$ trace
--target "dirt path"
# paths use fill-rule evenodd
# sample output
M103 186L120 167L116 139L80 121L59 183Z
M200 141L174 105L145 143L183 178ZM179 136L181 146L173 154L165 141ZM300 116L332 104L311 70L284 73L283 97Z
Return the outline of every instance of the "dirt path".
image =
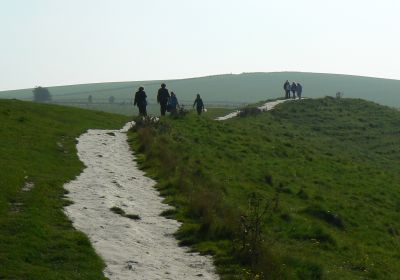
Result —
M155 182L147 177L137 168L134 157L128 146L126 132L131 124L127 124L122 130L90 130L79 137L77 148L80 159L86 165L86 169L73 181L64 186L69 192L68 197L75 203L65 208L65 212L73 222L74 227L83 232L88 236L96 251L104 260L107 266L104 273L109 279L128 280L141 279L145 280L160 279L188 280L195 279L219 279L214 270L211 257L188 252L188 248L180 247L173 236L180 224L176 221L161 217L160 213L170 207L162 203L162 199L154 188ZM140 216L141 220L132 220L109 211L113 207L118 207L122 209L128 214L135 214Z
M294 99L284 99L282 100L278 100L265 103L263 106L257 107L262 111L267 111L272 110L276 106L287 101L290 101ZM217 119L215 120L222 121L236 117L239 115L240 111L236 111L224 116L216 118Z

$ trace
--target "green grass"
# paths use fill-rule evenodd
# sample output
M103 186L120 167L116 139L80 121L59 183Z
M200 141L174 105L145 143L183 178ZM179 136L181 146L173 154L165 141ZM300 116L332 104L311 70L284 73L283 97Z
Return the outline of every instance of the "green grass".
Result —
M159 182L157 186L166 202L176 206L176 211L168 211L164 216L177 218L184 223L177 235L182 244L191 245L197 250L214 255L217 268L223 279L246 279L243 269L265 274L271 279L397 279L400 274L400 175L398 171L400 160L400 111L362 100L326 98L281 104L273 111L258 115L219 122L192 114L182 119L165 118L154 128L146 127L130 135L131 144L137 152L142 168ZM246 213L249 197L253 192L263 199L277 204L277 209L268 213L264 220L261 260L252 266L238 248L240 233L240 216Z
M63 184L71 180L80 173L84 166L79 160L76 153L76 138L89 128L119 128L127 121L127 117L98 112L26 102L6 100L0 100L0 220L0 279L104 279L102 272L105 264L95 253L87 237L74 229L62 210L69 202L63 198L65 192ZM26 182L32 182L34 186L30 191L21 191Z

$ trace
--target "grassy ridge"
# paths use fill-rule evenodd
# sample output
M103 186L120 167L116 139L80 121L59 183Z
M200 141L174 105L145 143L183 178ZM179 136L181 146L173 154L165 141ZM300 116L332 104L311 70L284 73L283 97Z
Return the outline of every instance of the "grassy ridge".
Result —
M396 279L400 272L400 223L398 219L400 208L400 177L398 170L400 159L400 112L369 102L353 99L337 100L326 98L285 103L273 111L252 117L233 119L222 123L192 115L182 119L164 119L154 127L144 127L131 135L132 146L140 153L141 166L151 175L159 180L158 187L168 202L176 206L177 212L164 213L185 222L178 234L183 244L193 244L197 250L214 253L219 272L223 275L223 279L246 279L242 269L252 269L257 275L269 275L271 279ZM251 264L237 247L241 237L240 217L246 213L251 193L277 204L276 210L265 216L263 226L263 239L260 245L263 252L257 265Z
M200 92L207 108L211 104L221 107L233 102L233 106L238 103L251 103L270 98L275 98L284 96L282 86L285 80L301 82L304 88L303 96L312 97L334 96L339 91L344 92L345 97L362 98L390 106L400 107L400 81L396 80L383 79L345 75L314 73L290 72L272 72L270 73L246 73L235 75L220 75L187 79L165 81L168 88L176 93L179 101L185 101L189 104L193 102L196 94ZM116 103L132 101L133 94L139 86L144 86L148 97L148 101L151 108L156 104L156 95L161 81L134 81L128 82L103 83L48 87L55 101L87 101L89 95L93 95L93 102L106 102L110 96L114 96ZM12 91L0 91L0 98L15 98L32 100L32 88ZM112 106L98 105L100 106L91 105L102 110L116 110ZM130 112L127 107L126 112Z
M63 198L64 193L63 184L80 173L83 167L76 154L76 138L88 128L117 128L127 121L126 117L77 109L16 101L0 100L0 156L0 279L104 279L102 272L104 265L102 261L95 253L86 236L74 230L70 222L63 213L62 209L66 202Z

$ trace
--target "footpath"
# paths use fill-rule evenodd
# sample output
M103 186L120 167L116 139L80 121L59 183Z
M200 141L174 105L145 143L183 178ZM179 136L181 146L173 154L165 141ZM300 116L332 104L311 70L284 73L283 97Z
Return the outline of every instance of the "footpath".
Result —
M171 207L162 203L162 199L154 188L155 182L138 169L134 156L128 144L126 132L133 125L129 122L122 130L89 130L78 138L77 148L79 157L86 167L82 173L73 181L66 184L65 188L69 191L68 198L75 203L66 207L64 211L73 223L74 227L87 235L96 251L106 263L105 276L112 280L140 280L165 279L182 280L205 279L210 280L219 279L215 272L211 257L189 252L189 248L179 246L173 235L178 229L180 225L177 221L160 216L161 212ZM119 215L109 209L117 207L123 210L126 216ZM137 220L131 219L127 215L137 215L141 218Z
M285 102L290 101L295 99L284 99L282 100L278 100L267 102L263 105L257 108L260 110L263 111L268 111L273 109L278 105ZM216 118L217 121L222 121L236 117L239 115L240 111L238 111L240 110L236 111L224 116Z
M79 157L86 167L78 177L64 186L69 192L67 198L74 202L63 210L73 223L74 227L87 235L96 251L106 263L105 276L112 280L149 280L156 279L185 280L202 279L213 280L219 279L215 272L212 257L189 252L189 248L179 246L173 235L178 229L181 224L177 221L159 216L164 211L171 207L162 203L162 199L154 187L155 181L145 176L144 172L139 169L127 141L127 132L134 123L128 123L122 130L89 130L78 138L77 148ZM288 100L278 100L269 102L258 108L263 111L267 111ZM216 119L222 121L238 116L238 111ZM125 215L116 214L111 208L122 210ZM136 216L137 220L128 218L129 215Z

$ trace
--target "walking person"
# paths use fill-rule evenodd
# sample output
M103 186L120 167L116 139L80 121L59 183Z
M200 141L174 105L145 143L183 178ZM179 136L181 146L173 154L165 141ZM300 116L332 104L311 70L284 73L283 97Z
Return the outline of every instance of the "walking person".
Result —
M293 99L297 98L296 97L296 93L297 85L295 82L293 82L290 89L291 89L293 95Z
M200 94L197 94L197 96L194 102L193 107L193 109L196 105L196 108L198 115L202 115L201 114L204 109L204 104L200 96Z
M302 91L302 85L299 83L297 83L296 90L298 98L301 99Z
M283 86L285 93L285 99L291 98L290 97L290 90L291 88L290 83L287 79Z
M142 116L147 116L147 108L146 110L147 103L147 99L146 101L147 96L145 92L143 87L139 87L138 91L135 93L134 102L134 106L138 105L137 106L139 110L139 115Z
M171 92L171 95L168 102L167 108L171 115L175 115L177 114L177 110L179 107L179 103L177 98L174 92Z
M157 97L157 101L160 105L161 116L165 116L165 115L167 108L168 101L170 97L170 95L167 88L166 87L165 83L163 83L162 82L161 87L158 91Z

